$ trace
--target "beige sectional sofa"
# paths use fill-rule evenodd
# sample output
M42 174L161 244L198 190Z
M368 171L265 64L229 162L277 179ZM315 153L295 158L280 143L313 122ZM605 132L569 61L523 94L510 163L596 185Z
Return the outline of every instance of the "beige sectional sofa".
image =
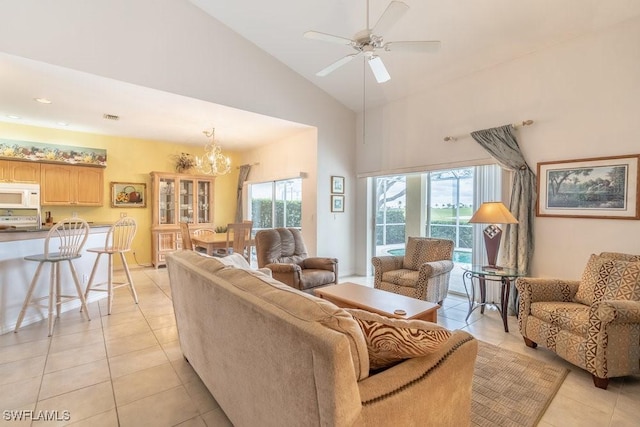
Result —
M478 341L463 331L453 331L450 339L432 354L406 360L379 373L370 373L367 349L362 330L348 312L326 301L287 286L259 272L227 266L214 258L206 257L192 251L178 251L167 256L171 290L181 348L184 355L235 426L431 426L463 426L469 424L472 378Z

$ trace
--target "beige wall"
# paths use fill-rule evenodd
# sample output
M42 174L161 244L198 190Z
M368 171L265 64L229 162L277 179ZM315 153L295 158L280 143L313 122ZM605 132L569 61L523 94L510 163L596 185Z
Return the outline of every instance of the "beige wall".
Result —
M305 231L314 237L316 253L331 254L339 259L341 274L354 274L355 188L354 170L355 142L355 114L310 82L187 1L163 0L145 1L115 0L88 3L83 0L61 0L54 2L25 1L0 3L0 15L7 17L0 28L0 51L10 54L147 87L317 127L316 153L302 153L315 158L315 174L308 177L305 185L313 190L317 198L303 200L303 209L311 218ZM346 198L345 213L338 215L330 213L330 175L346 176ZM295 162L296 153L290 153L291 161ZM327 234L327 228L336 231Z
M367 139L358 143L357 172L363 174L424 167L455 162L474 162L486 158L488 154L467 134L472 131L532 119L536 124L517 131L519 143L530 166L535 170L538 162L640 153L640 128L637 115L640 110L640 19L634 19L587 37L578 38L491 68L475 72L430 90L367 112ZM640 252L640 221L560 218L535 218L535 252L531 273L536 275L572 278L579 278L590 254L605 251ZM444 142L442 138L448 135L459 136L457 142ZM365 218L367 206L361 205L356 216ZM367 225L364 221L359 236L364 234Z
M44 207L44 211L51 211L54 221L70 216L75 212L87 221L100 222L115 222L123 212L137 220L139 229L133 243L137 260L142 264L149 264L151 260L151 189L149 172L154 171L174 172L173 156L182 152L197 154L199 147L181 145L162 142L67 131L4 123L0 122L0 138L83 147L102 148L107 150L107 166L104 171L104 207ZM226 224L233 221L235 213L236 187L238 171L234 166L230 174L216 179L214 219L216 225ZM110 207L110 182L138 182L147 184L147 207L124 209ZM231 155L233 164L237 165L237 155L226 153Z

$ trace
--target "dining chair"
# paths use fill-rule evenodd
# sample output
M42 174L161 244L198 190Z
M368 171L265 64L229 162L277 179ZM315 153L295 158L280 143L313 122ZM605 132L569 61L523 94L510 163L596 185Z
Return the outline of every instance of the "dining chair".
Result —
M189 226L187 222L180 222L180 226L182 245L182 249L185 250L192 250L194 249L193 244L191 239L191 235L189 230Z
M227 227L227 241L226 246L227 254L231 253L230 248L235 253L241 254L249 263L250 259L250 246L252 227L252 222L247 221L240 223L230 223Z
M130 251L132 242L137 230L137 224L134 218L128 217L123 217L112 225L107 234L104 246L87 249L87 252L97 253L97 257L94 264L84 295L86 300L90 291L103 292L107 292L108 315L111 315L114 294L113 290L124 286L128 286L131 293L136 304L138 304L138 299L126 258L125 253ZM121 260L127 280L126 282L113 282L113 255L118 254ZM107 282L94 284L94 280L100 261L102 255L106 255L108 259Z
M44 241L44 253L23 257L28 261L34 261L39 263L29 287L21 310L18 317L14 332L18 332L24 318L27 307L31 305L40 308L48 308L48 335L52 336L55 319L53 314L55 305L56 318L60 317L62 303L78 298L80 301L83 314L90 321L85 299L76 270L71 260L81 258L81 251L85 244L88 237L89 229L88 222L78 217L63 219L50 229ZM59 263L67 261L76 290L77 295L62 295L61 290L61 277ZM50 264L49 295L32 299L42 268L46 264ZM41 304L40 300L48 299L48 305Z

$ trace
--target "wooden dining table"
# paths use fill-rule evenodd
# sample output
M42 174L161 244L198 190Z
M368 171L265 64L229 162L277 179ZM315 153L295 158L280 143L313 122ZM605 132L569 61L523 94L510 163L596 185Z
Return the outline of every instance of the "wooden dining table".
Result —
M227 249L227 233L214 233L216 234L196 235L191 235L192 242L194 246L201 247L205 248L208 255L213 255L217 249ZM253 238L248 241L248 246L252 246L256 243ZM230 234L230 244L233 239L233 234Z

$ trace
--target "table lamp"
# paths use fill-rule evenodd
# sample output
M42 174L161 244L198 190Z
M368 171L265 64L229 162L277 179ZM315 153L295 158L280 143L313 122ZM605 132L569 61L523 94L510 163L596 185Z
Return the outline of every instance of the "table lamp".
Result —
M495 269L501 269L497 264L497 258L500 246L502 231L497 224L515 224L519 223L502 202L484 202L468 222L472 223L489 224L483 231L488 263L487 267Z

